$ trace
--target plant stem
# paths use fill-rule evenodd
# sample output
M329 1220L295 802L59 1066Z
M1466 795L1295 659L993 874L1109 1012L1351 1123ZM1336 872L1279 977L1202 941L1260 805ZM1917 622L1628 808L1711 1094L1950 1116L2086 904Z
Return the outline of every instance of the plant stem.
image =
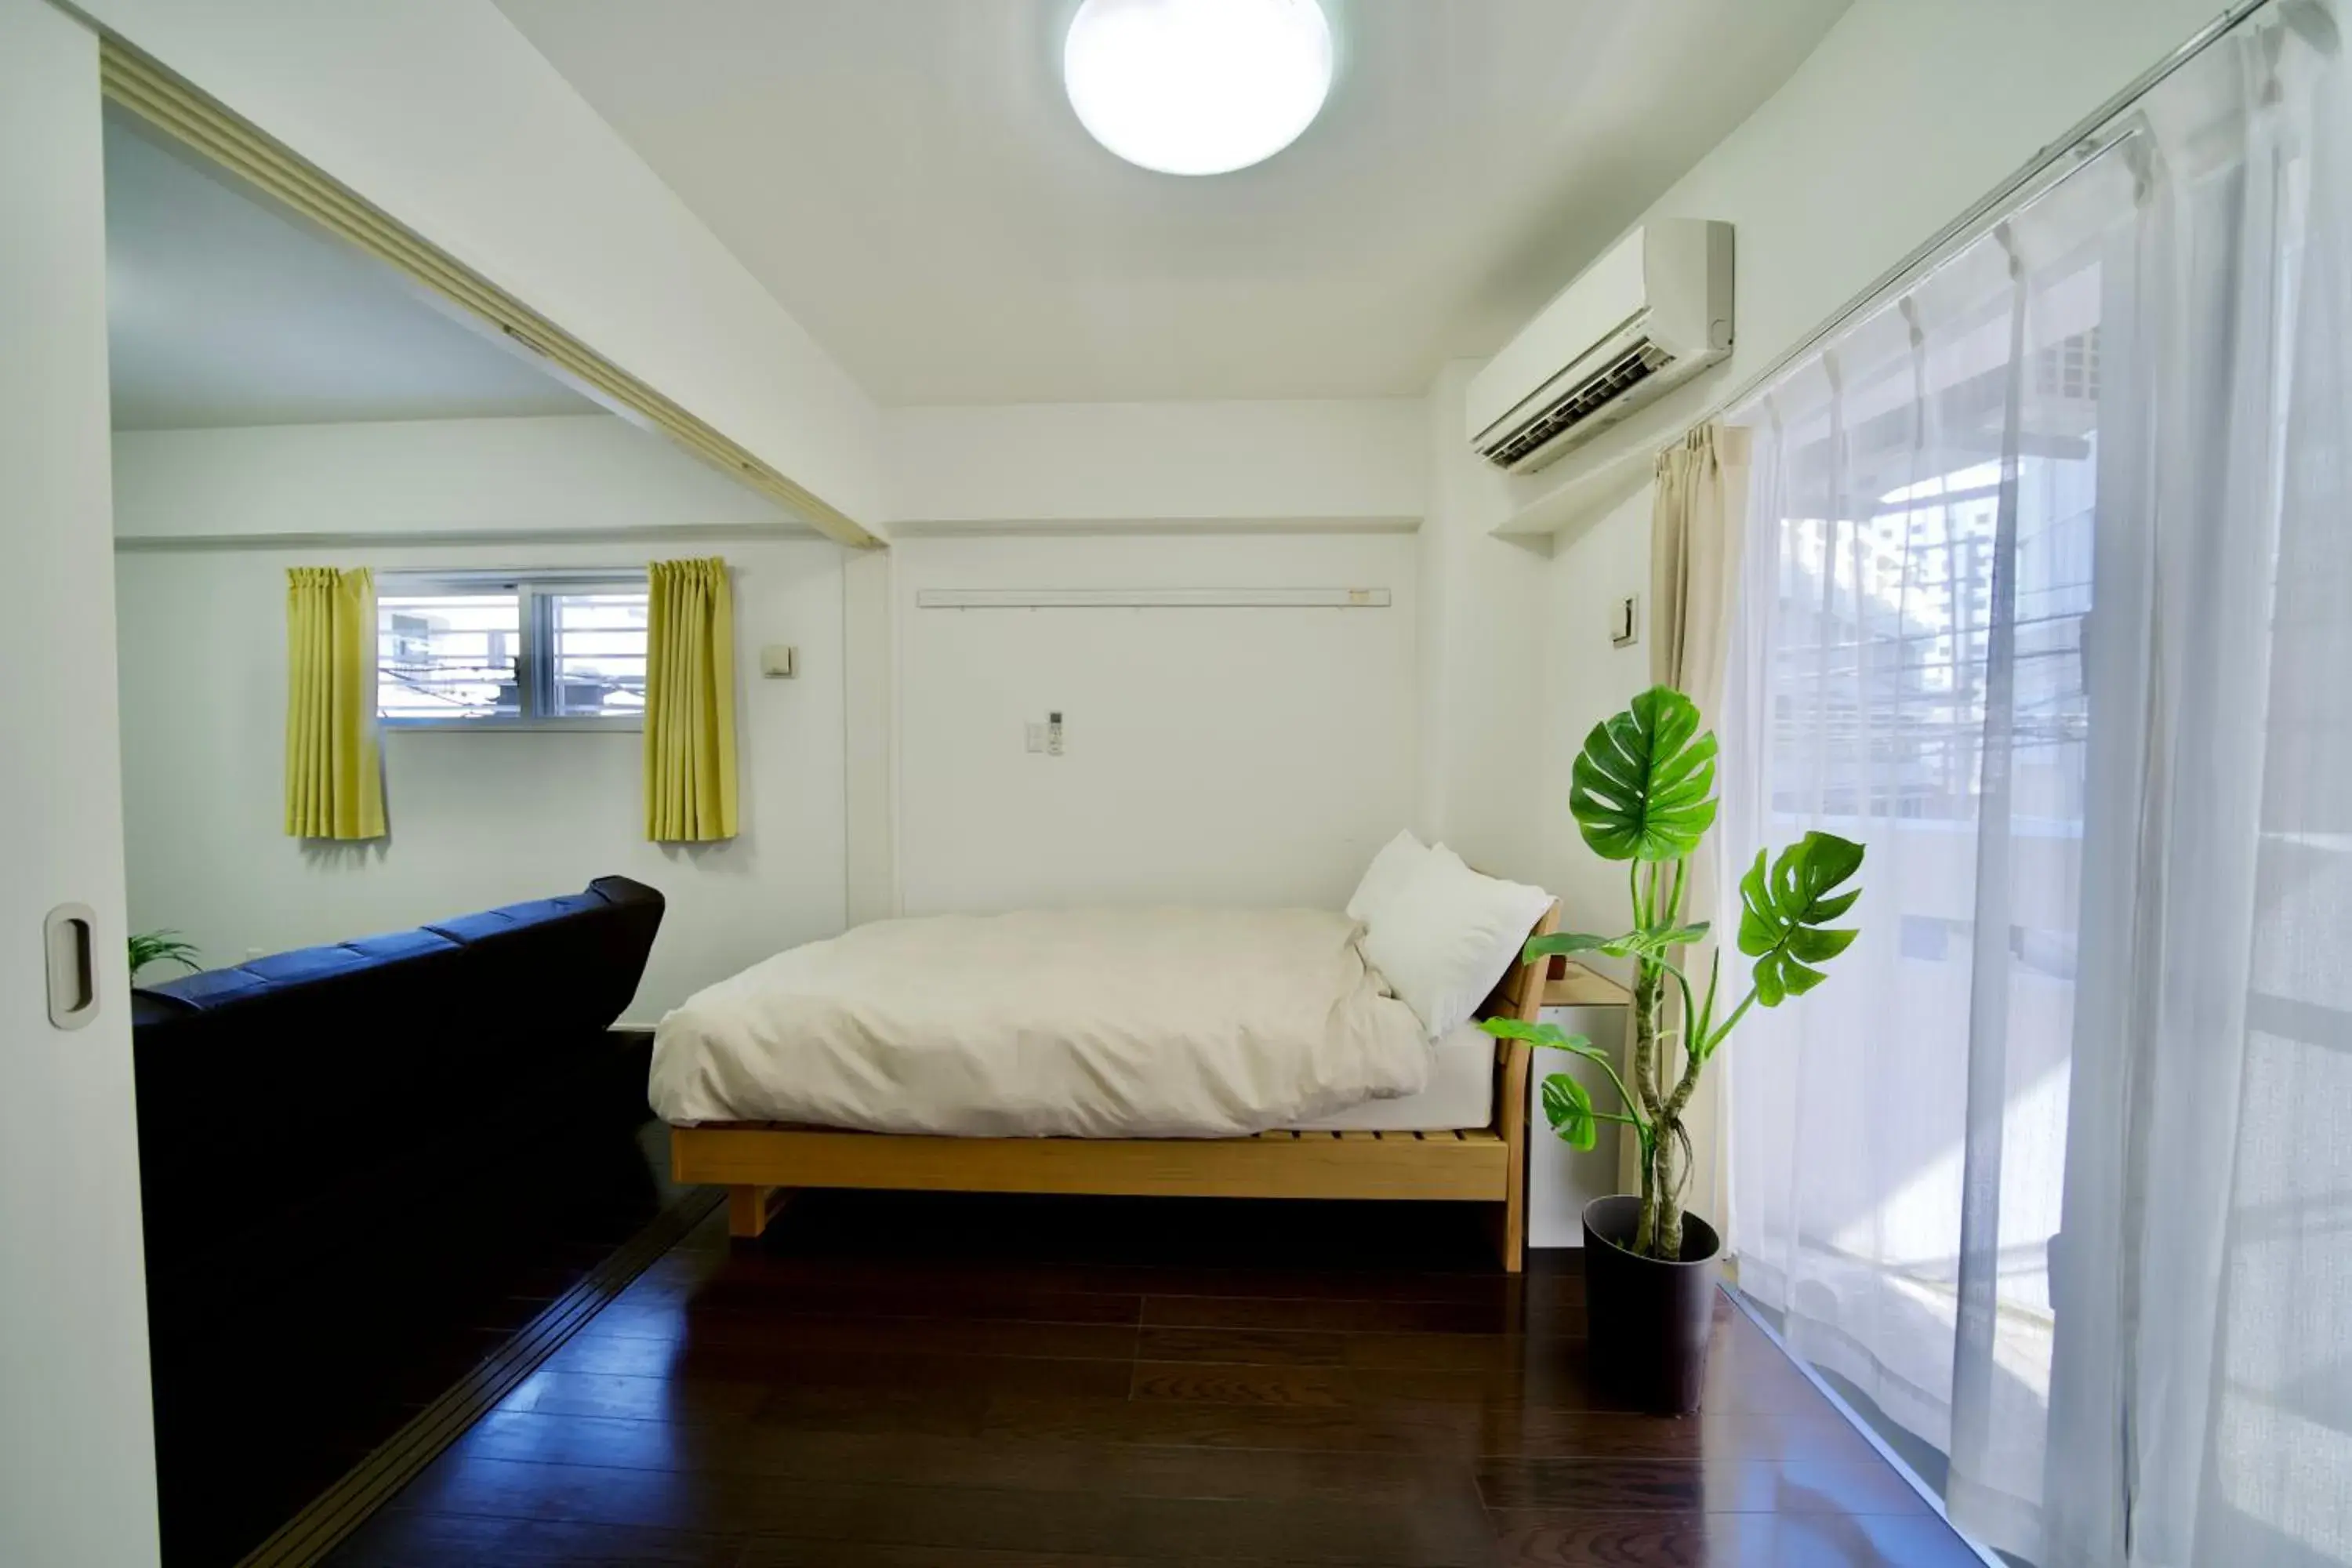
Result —
M1722 1040L1726 1038L1757 998L1758 992L1752 988L1719 1026L1716 1027L1705 1043L1704 1056L1711 1056Z
M1683 1016L1685 1026L1685 1039L1689 1038L1688 1026L1692 1024L1694 1016L1693 994L1687 978L1677 965L1660 960L1657 964L1665 975L1672 978L1679 990L1683 1004Z
M1633 994L1633 1078L1643 1108L1654 1121L1662 1105L1657 1092L1656 1047L1656 1005L1662 990L1655 966L1645 960L1637 960Z
M1697 1021L1691 1037L1700 1043L1702 1061L1712 1055L1715 1040L1712 1026L1720 975L1722 950L1718 943L1710 953L1710 967L1705 998L1699 1009Z
M1670 1261L1679 1261L1682 1256L1683 1239L1683 1210L1678 1189L1665 1170L1662 1168L1660 1182L1662 1192L1656 1203L1656 1217L1653 1247L1648 1251L1648 1256ZM1661 1167L1672 1158L1664 1152L1672 1141L1661 1142Z
M1633 1249L1643 1256L1651 1253L1655 1234L1657 1193L1656 1173L1657 1122L1660 1105L1657 1090L1655 1009L1662 985L1655 966L1646 960L1637 960L1633 994L1633 1076L1650 1125L1642 1139L1640 1213Z
M1588 1047L1574 1052L1601 1067L1611 1081L1628 1114L1622 1119L1630 1125L1645 1126L1646 1122L1642 1118L1642 1104L1628 1088L1606 1052L1596 1047Z
M1653 1254L1658 1215L1654 1179L1655 1152L1656 1142L1654 1136L1646 1134L1642 1139L1641 1161L1641 1191L1638 1218L1633 1250L1639 1255L1649 1256Z
M1668 1222L1667 1207L1672 1189L1672 1130L1664 1114L1667 1062L1659 1039L1665 976L1663 966L1645 960L1637 968L1635 996L1635 1023L1643 1089L1651 1126L1649 1137L1644 1141L1643 1213L1636 1251L1656 1257Z
M1633 1046L1631 1074L1639 1102L1617 1081L1641 1140L1641 1205L1633 1250L1646 1257L1679 1258L1683 1228L1682 1190L1689 1173L1680 1117L1693 1092L1707 1050L1717 1037L1710 1028L1717 973L1710 974L1707 1000L1702 1007L1683 971L1662 952L1636 957L1633 1005ZM1671 863L1638 862L1629 868L1629 889L1636 931L1651 931L1680 922L1688 889L1688 858L1678 858ZM1679 1072L1672 1071L1662 1046L1671 1004L1666 986L1670 976L1679 994L1683 1063Z

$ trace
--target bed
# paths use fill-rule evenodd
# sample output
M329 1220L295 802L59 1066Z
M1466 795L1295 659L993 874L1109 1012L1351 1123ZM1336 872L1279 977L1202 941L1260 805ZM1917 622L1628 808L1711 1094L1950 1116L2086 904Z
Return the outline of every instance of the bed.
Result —
M880 923L784 954L706 990L663 1021L650 1088L655 1108L670 1124L676 1179L729 1188L730 1233L756 1238L794 1189L839 1188L1129 1195L1444 1201L1485 1208L1504 1268L1517 1271L1523 1253L1528 1047L1493 1039L1459 1016L1432 1040L1366 956L1365 927L1316 911L1051 911ZM1545 993L1539 972L1510 959L1476 1015L1534 1018ZM1508 951L1556 925L1557 905L1530 889L1542 909L1529 926L1524 900L1501 936ZM1399 1043L1398 1017L1411 1025L1412 1050Z

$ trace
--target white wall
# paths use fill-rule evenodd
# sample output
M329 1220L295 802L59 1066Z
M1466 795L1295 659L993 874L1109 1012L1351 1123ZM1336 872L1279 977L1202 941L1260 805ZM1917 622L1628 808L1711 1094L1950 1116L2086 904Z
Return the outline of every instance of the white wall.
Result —
M1534 880L1542 809L1538 760L1548 719L1542 705L1543 600L1549 542L1495 538L1492 532L1509 509L1502 475L1471 453L1461 438L1461 398L1475 363L1455 362L1444 370L1430 397L1423 446L1431 475L1431 509L1417 542L1423 602L1416 683L1425 737L1417 780L1417 818L1424 837L1446 842L1473 865L1496 875Z
M320 5L311 0L83 0L79 6L423 235L853 517L870 523L880 510L878 415L872 402L488 0L404 0L398 5Z
M97 47L86 26L39 0L0 0L0 535L12 594L0 632L0 1563L142 1568L158 1557L129 997L122 967L123 904L112 637L115 610L108 566L107 383L104 249ZM92 910L97 1016L77 1031L58 1030L47 1016L41 930L47 910L69 902Z
M794 524L775 504L618 417L594 415L119 432L114 436L115 534L119 540L280 539L363 534L490 533L520 537L688 528L783 530Z
M1425 512L1427 468L1422 452L1423 399L1391 399L1035 405L897 408L885 415L891 520L911 525L1005 523L1026 525L1201 522L1227 524L1331 522L1412 527Z
M1414 541L1398 534L911 540L895 548L899 637L899 862L908 912L1086 903L1342 904L1375 848L1412 819L1416 751L1413 677L1416 626ZM942 610L914 607L926 587L1359 586L1391 589L1387 609ZM1024 725L1064 712L1067 753L1058 758L1025 752Z
M118 551L126 824L132 921L184 929L214 964L582 887L593 876L617 871L661 889L670 906L631 1017L648 1021L697 988L789 945L840 931L845 921L844 550L814 537L671 534L710 515L699 468L619 420L591 418L277 429L141 435L120 442L130 543ZM285 566L369 564L381 572L437 568L640 565L651 555L722 552L736 568L743 834L731 843L688 849L643 841L636 733L391 731L383 738L391 838L379 847L310 847L281 834ZM459 524L521 534L551 520L592 518L635 537L499 544L401 542L198 546L165 516L177 462L212 518L264 535L371 516L372 497L398 493L391 516L430 535ZM642 464L553 462L548 426L568 426L566 446L593 445L598 422L650 455ZM460 450L472 485L451 484L443 510L414 472ZM789 681L760 678L754 650L767 641L798 645L803 673ZM683 481L666 491L657 476L671 464ZM241 493L250 510L217 504Z
M900 802L894 868L908 912L1096 901L1342 902L1373 849L1415 815L1417 565L1410 531L1427 511L1426 408L1422 399L908 407L887 414L897 667L894 765ZM1301 586L1387 585L1394 596L1388 610L949 612L914 608L926 587ZM1023 723L1065 711L1069 751L1058 760L1024 752Z
M849 553L844 560L844 679L845 714L845 805L846 924L856 925L899 913L895 798L896 688L892 609L896 552L872 551Z

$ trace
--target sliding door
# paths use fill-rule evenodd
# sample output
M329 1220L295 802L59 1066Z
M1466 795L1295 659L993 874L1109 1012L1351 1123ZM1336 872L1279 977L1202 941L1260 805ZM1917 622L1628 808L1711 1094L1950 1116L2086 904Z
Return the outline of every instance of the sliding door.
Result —
M1898 1446L1979 1539L2046 1568L2352 1563L2352 1259L2341 1239L2352 1202L2352 122L2341 37L2315 7L2283 5L2221 39L2094 142L2099 150L1794 369L1739 416L1758 430L1757 489L1722 731L1727 865L1816 826L1864 842L1859 940L1815 994L1751 1022L1732 1054L1733 1239L1741 1286Z
M1742 1286L1781 1314L1790 1343L1925 1447L1979 1460L1954 1467L1949 1489L1977 1494L1979 1522L2039 1494L2053 1331L2048 1255L2060 1226L2095 694L2084 647L2098 601L2102 357L2108 232L2133 214L2131 182L2121 163L2094 168L1973 246L1773 392L1759 420L1759 516L1727 728L1729 861L1820 827L1864 843L1861 940L1817 994L1748 1025L1737 1063L1736 1228Z
M97 38L46 0L0 0L0 581L9 587L0 625L0 1563L132 1568L158 1558L126 962L110 510L105 273Z

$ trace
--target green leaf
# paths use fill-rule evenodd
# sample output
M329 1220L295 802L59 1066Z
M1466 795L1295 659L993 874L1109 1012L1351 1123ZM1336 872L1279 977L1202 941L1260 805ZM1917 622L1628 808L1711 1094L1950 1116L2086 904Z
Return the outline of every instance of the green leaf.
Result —
M1714 820L1717 805L1712 794L1717 744L1713 733L1698 734L1699 713L1687 696L1660 685L1638 695L1625 710L1592 728L1572 768L1570 806L1588 846L1607 860L1673 861L1692 852Z
M1522 963L1531 963L1545 956L1605 950L1610 942L1616 940L1593 933L1556 932L1529 938L1522 950Z
M1604 951L1614 956L1661 957L1671 949L1685 946L1704 939L1709 929L1708 923L1702 921L1669 927L1661 927L1629 933L1613 941Z
M1479 1028L1497 1038L1526 1040L1535 1045L1587 1054L1594 1051L1589 1037L1580 1034L1570 1034L1550 1024L1530 1024L1514 1018L1497 1017L1480 1021Z
M167 929L129 935L127 953L131 973L134 979L142 968L156 963L176 963L194 973L202 967L194 959L198 949L175 931Z
M1479 1027L1494 1037L1524 1040L1538 1045L1573 1050L1589 1045L1588 1037L1579 1035L1570 1035L1550 1024L1529 1024L1515 1018L1495 1017L1481 1021Z
M1743 907L1738 935L1739 951L1755 960L1756 1001L1771 1008L1789 996L1804 994L1826 977L1819 966L1845 950L1859 933L1855 929L1827 926L1853 907L1862 889L1835 890L1860 868L1864 853L1863 846L1834 835L1814 832L1784 849L1768 869L1764 850L1740 882Z
M1522 952L1523 962L1533 963L1548 955L1595 952L1614 957L1656 957L1675 947L1685 946L1703 939L1710 927L1704 921L1627 932L1612 938L1591 933L1558 933L1529 939Z
M1547 1120L1556 1135L1580 1151L1591 1151L1597 1143L1597 1121L1588 1092L1573 1077L1563 1073L1546 1077L1541 1087L1541 1102Z

